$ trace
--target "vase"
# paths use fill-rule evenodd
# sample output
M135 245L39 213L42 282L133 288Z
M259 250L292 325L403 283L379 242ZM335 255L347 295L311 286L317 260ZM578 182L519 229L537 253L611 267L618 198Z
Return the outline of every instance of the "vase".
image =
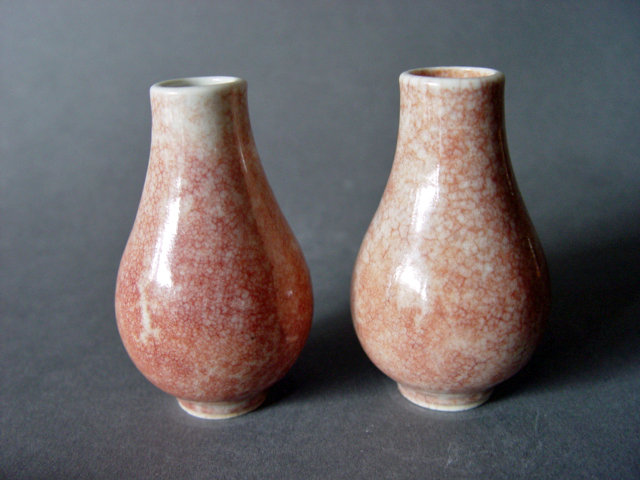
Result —
M126 350L138 369L158 388L176 397L183 410L201 418L228 418L256 409L265 398L266 390L285 375L299 355L310 331L312 312L312 293L308 269L300 248L278 206L266 178L253 139L249 119L245 80L232 77L196 77L159 82L151 87L152 126L150 155L146 178L135 221L122 257L117 279L115 305L118 330Z
M492 69L464 67L440 67L411 70L400 75L400 118L396 151L390 175L379 206L361 244L352 279L351 306L355 330L363 348L376 367L397 382L401 394L416 405L436 410L455 411L474 408L488 399L493 387L518 372L530 358L540 338L550 305L549 283L545 257L517 187L507 149L504 116L504 74Z

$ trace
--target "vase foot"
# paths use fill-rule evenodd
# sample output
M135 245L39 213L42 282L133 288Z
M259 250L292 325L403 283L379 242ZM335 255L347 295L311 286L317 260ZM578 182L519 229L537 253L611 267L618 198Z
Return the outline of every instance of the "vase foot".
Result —
M415 404L424 408L441 411L447 411L451 412L468 410L479 406L488 400L493 390L493 388L480 393L460 394L432 393L419 390L404 385L398 384L399 391L406 399Z
M236 402L200 402L181 399L178 399L179 406L185 411L191 415L205 419L225 419L239 416L254 410L260 406L264 401L266 397L266 390L248 398L244 400Z

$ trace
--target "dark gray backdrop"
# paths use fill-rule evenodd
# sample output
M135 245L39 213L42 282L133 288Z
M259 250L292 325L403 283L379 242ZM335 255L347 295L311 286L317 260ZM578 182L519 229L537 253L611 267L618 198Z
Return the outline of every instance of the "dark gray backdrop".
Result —
M640 4L635 1L518 2L212 1L6 1L0 1L0 242L1 248L0 417L0 477L17 478L640 478L640 347L640 172L639 153ZM350 275L359 244L383 191L393 157L397 130L399 73L410 68L434 65L472 65L498 68L507 74L506 107L510 150L519 185L549 258L555 303L547 335L528 368L498 389L489 404L458 415L432 412L410 405L363 354L352 330L348 304ZM117 336L113 311L113 290L118 262L134 217L146 170L150 134L149 85L173 77L211 74L241 76L248 80L250 111L258 148L271 185L306 255L314 281L316 312L309 342L291 373L272 390L267 405L248 415L224 422L196 420L181 412L174 400L150 385L131 364Z

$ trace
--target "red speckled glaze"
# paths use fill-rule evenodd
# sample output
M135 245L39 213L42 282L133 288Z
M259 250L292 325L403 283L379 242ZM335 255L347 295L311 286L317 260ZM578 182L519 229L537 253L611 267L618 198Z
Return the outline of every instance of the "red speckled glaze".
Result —
M312 293L308 270L301 251L274 198L263 171L253 142L246 100L246 81L231 77L202 77L160 82L150 90L153 121L151 151L147 175L136 219L122 258L118 274L115 303L118 328L126 350L139 370L156 386L179 399L181 407L193 415L208 418L223 418L238 415L258 407L264 398L266 389L286 374L299 355L308 336L312 314Z
M456 411L476 407L488 398L492 387L516 373L530 358L540 337L550 304L548 276L544 256L518 190L507 153L503 111L504 75L496 70L461 67L442 67L405 72L400 76L401 108L397 149L391 174L380 204L361 246L352 281L352 313L357 334L369 358L385 373L398 382L401 393L411 401L427 408Z

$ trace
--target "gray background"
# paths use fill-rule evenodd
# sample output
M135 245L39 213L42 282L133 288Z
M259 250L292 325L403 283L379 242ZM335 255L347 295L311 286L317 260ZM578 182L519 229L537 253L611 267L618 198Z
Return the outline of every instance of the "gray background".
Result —
M0 477L21 478L640 478L640 172L639 153L640 2L386 2L6 1L0 1L0 206L1 210ZM410 405L364 355L353 333L348 305L350 274L360 242L380 198L391 166L397 132L399 72L416 66L453 65L491 66L505 72L507 124L512 161L524 197L547 254L552 276L554 304L548 332L529 366L497 390L490 403L459 415L432 412ZM147 164L150 133L148 86L166 78L207 74L238 75L249 81L249 103L255 137L270 183L303 248L313 276L316 305L314 324L307 346L289 375L272 389L267 405L249 415L222 422L197 420L182 412L173 399L148 384L128 359L116 331L112 298L117 266L137 208Z

